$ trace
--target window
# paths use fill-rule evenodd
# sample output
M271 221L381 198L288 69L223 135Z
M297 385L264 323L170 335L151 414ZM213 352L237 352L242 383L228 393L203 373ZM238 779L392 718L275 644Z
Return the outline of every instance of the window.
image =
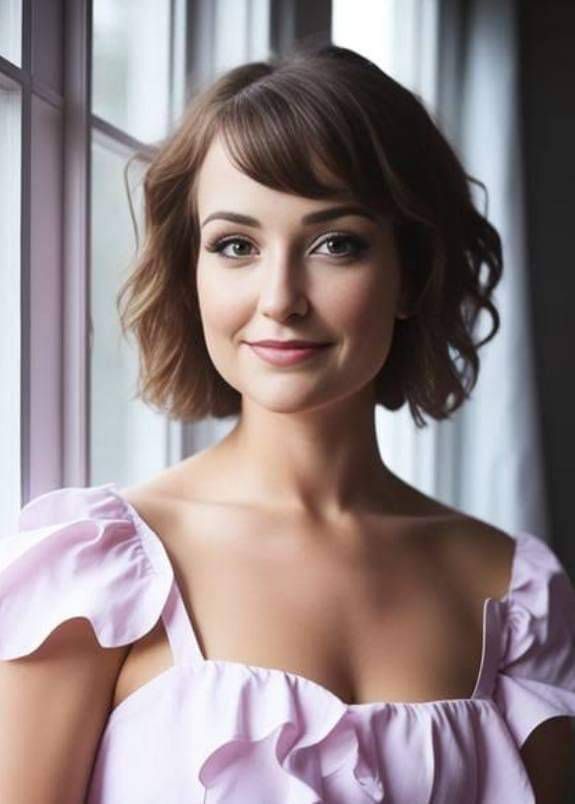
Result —
M209 81L218 71L252 58L268 57L270 0L223 0L195 3L184 0L50 0L0 0L0 311L3 332L0 341L1 392L0 397L0 503L3 513L2 533L9 532L22 505L44 492L61 486L97 484L113 480L124 486L149 476L221 435L227 424L217 421L191 425L174 424L136 399L137 359L134 343L122 337L116 306L117 293L135 254L136 240L124 183L124 167L136 151L144 154L143 161L130 161L129 180L140 233L142 229L141 179L150 154L178 119L193 84Z
M0 3L0 56L17 66L21 66L22 22L22 0L2 0Z
M130 484L156 473L169 464L170 425L166 418L134 398L137 384L137 353L134 344L122 336L116 306L116 295L135 255L136 242L124 181L124 166L135 151L152 145L167 134L175 108L172 67L176 61L183 62L183 54L174 52L175 40L172 35L176 25L184 26L184 7L170 2L118 2L114 0L94 0L93 9L91 190L90 321L91 328L89 418L89 478L93 485L115 480L120 484ZM146 163L132 162L129 171L130 188L140 233L143 225L140 182Z
M184 6L168 2L118 2L114 0L94 0L93 25L93 76L90 311L93 334L90 358L90 482L96 484L116 480L121 484L130 484L149 477L174 461L224 435L234 421L210 421L189 425L173 423L132 397L136 391L138 360L135 344L122 338L115 304L116 294L130 264L136 244L125 191L123 171L126 162L137 148L153 145L167 134L183 108L185 95L183 70L186 22ZM269 41L269 0L219 0L194 9L194 36L209 36L210 50L204 53L205 42L195 41L195 51L189 54L191 76L206 79L249 58L266 58ZM146 165L131 163L129 173L139 232L143 225L139 180Z
M168 0L93 0L93 81L92 110L94 114L142 142L154 142L167 134L171 118L170 85L172 3ZM177 24L184 24L181 18Z
M0 395L0 482L0 510L7 515L8 521L12 522L20 502L20 457L21 423L20 419L21 387L20 301L21 291L20 227L21 165L21 115L22 99L19 85L0 74L0 174L2 178L0 189L0 320L2 324L2 336L0 340L0 376L2 380L2 391Z

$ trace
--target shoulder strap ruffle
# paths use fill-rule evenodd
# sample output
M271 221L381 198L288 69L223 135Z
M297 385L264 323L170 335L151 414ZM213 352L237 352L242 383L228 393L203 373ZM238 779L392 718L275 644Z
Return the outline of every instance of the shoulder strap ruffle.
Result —
M91 487L66 487L47 492L28 502L19 512L16 532L0 539L0 659L18 658L35 651L59 624L76 617L88 618L101 647L122 646L138 639L151 629L161 614L171 587L173 575L169 561L156 544L148 547L122 498L112 491L114 483Z
M556 554L546 542L528 532L520 532L517 537L511 582L506 596L501 600L502 622L499 665L493 696L518 746L521 747L535 727L544 721L557 716L575 716L575 589Z

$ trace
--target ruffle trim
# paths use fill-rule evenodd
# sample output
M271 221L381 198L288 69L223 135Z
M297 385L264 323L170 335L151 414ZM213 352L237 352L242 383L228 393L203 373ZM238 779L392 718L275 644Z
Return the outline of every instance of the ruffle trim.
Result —
M327 691L319 695L315 684L299 677L239 665L230 672L231 667L208 661L193 679L194 688L193 703L194 715L202 724L202 736L197 777L209 792L208 800L216 804L233 801L276 801L280 792L282 804L320 804L325 801L373 804L384 800L385 793L373 744L363 744L354 713L338 698ZM262 769L257 775L257 795L241 786L253 784L255 767Z
M332 790L329 801L333 800L335 785L339 801L383 802L385 794L381 780L374 772L363 755L357 732L348 713L343 713L331 731L316 744L297 746L298 724L292 720L284 721L265 734L248 738L238 736L226 740L203 761L199 774L200 781L210 792L210 801L218 804L230 801L230 794L233 789L237 795L237 787L243 777L242 768L253 767L256 756L265 756L268 760L265 771L266 783L276 796L281 789L281 800L287 804L321 804L326 801L325 787L329 779Z
M298 712L282 711L267 719L261 717L262 707L250 717L242 707L265 697L266 689L260 688L249 698L238 691L241 729L227 709L211 718L219 727L212 741L207 741L199 776L214 803L243 800L236 792L242 778L250 778L241 768L253 767L260 756L267 759L260 764L268 775L273 766L272 792L282 791L282 801L314 804L325 801L383 801L385 797L384 783L378 771L378 751L368 754L359 737L356 714L336 697L311 695L298 704ZM499 661L491 697L517 747L521 747L534 728L547 719L558 716L575 716L575 589L553 550L538 537L522 531L518 537L511 581L506 595L495 603L499 610L500 633L491 635L493 648L499 651ZM316 714L319 696L331 708L308 724L302 722L306 712ZM274 712L275 701L294 700L277 689L266 711ZM213 702L218 696L215 689L202 697ZM226 691L225 698L235 700L235 693ZM332 784L327 799L325 786L328 782ZM274 681L283 678L287 684L290 677L274 676ZM530 786L522 777L516 784ZM394 704L381 706L389 712ZM309 689L305 683L298 693Z
M142 539L122 499L112 492L114 483L93 487L64 487L40 495L25 505L19 513L16 533L0 539L0 660L19 658L36 650L56 627L68 620L82 617L88 620L100 645L104 647L121 646L136 641L151 629L161 614L171 586L173 574L169 562L156 547L152 554L144 548Z
M112 483L91 488L65 487L37 497L21 509L18 532L0 540L0 659L18 658L34 651L61 622L77 617L87 618L103 648L133 643L150 630L162 614L173 580L173 570L159 540L141 530ZM245 672L232 673L224 663L206 662L193 680L196 715L202 724L202 746L198 777L209 792L211 804L243 800L238 790L254 774L242 774L241 768L262 757L260 785L269 784L271 801L280 789L284 804L318 804L324 801L382 802L386 797L376 748L358 731L358 716L344 702L299 678L296 690L286 689L297 681L288 674L259 672L257 687L245 684ZM552 549L539 538L523 532L518 538L509 593L499 602L501 627L494 644L499 648L499 663L492 697L518 747L523 744L535 726L552 716L575 716L575 589Z
M543 721L556 716L575 716L575 588L553 549L546 542L531 534L523 532L519 535L510 588L506 596L499 602L502 609L500 640L500 662L493 692L493 696L518 746L522 746L533 729Z

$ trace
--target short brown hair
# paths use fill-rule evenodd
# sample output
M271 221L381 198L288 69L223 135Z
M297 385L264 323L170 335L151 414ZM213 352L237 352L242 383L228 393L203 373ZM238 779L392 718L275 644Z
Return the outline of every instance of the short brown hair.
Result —
M314 168L318 161L345 184L361 204L393 217L403 279L407 282L411 301L409 318L397 319L388 359L374 380L377 403L396 411L407 401L417 427L427 426L422 413L439 420L449 417L466 399L476 383L479 370L478 348L489 341L499 329L499 316L491 297L502 273L502 248L498 232L474 206L469 184L484 185L466 174L459 160L419 98L365 58L351 50L333 45L295 51L287 58L245 64L230 70L192 97L176 129L159 146L144 176L144 243L117 298L123 332L134 331L140 357L138 397L174 419L188 421L239 414L242 396L219 375L208 354L202 329L193 270L197 260L200 237L196 205L196 178L214 135L222 135L233 160L246 175L271 188L315 199L337 196L337 189L321 180ZM491 330L480 342L472 338L482 308L491 315ZM487 266L486 278L480 283L481 266Z

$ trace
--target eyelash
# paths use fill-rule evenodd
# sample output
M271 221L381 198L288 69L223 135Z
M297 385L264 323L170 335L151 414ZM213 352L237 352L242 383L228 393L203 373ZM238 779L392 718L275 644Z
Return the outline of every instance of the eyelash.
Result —
M341 256L331 255L334 259L343 261L359 257L362 254L368 249L368 244L364 239L354 235L334 232L325 237L318 245L318 247L331 240L342 241L351 241L354 245L354 253ZM229 236L222 238L208 241L205 247L208 252L214 252L220 254L221 258L232 260L240 260L253 255L244 255L233 257L223 254L223 249L229 244L233 242L247 243L248 245L252 245L248 239L240 236Z

